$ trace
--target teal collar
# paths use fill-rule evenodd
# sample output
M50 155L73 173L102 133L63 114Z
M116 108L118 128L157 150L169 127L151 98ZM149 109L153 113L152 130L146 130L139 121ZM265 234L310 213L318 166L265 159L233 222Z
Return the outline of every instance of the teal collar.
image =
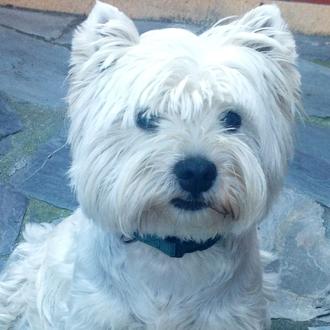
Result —
M200 243L192 240L182 240L177 237L169 236L163 239L155 235L142 235L135 233L134 235L134 239L130 241L126 241L127 243L135 241L140 241L159 250L170 257L179 258L183 257L184 254L193 252L206 250L218 242L221 236L217 236Z

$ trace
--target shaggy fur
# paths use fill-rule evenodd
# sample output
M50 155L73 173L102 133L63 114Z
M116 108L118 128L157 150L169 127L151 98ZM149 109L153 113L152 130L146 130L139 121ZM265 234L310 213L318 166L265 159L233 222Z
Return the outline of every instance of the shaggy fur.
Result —
M266 295L256 231L257 224L263 219L279 189L292 152L292 125L299 106L300 78L295 66L296 55L294 42L276 6L260 6L240 18L221 21L200 36L181 29L152 30L140 36L131 20L112 6L97 2L89 17L77 30L74 36L71 61L70 88L68 99L71 124L69 136L73 159L70 175L81 207L59 224L27 224L23 242L16 248L0 278L0 329L7 329L87 329L184 329L255 330L269 327ZM211 189L203 193L203 199L211 206L197 211L181 210L171 204L173 198L189 199L188 193L182 190L173 172L173 165L190 155L201 155L216 164L218 175ZM203 241L220 234L222 238L208 250L186 254L181 258L171 258L156 249L141 242L125 243L122 237L131 237L135 232ZM236 131L229 131L223 124L223 117L229 111L234 111L242 117L242 126ZM148 132L135 124L139 111L157 120L157 130Z

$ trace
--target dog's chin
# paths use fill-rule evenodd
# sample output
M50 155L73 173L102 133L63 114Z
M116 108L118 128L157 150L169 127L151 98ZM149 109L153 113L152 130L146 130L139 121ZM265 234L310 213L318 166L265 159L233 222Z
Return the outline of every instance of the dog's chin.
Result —
M176 208L181 210L194 212L199 211L205 209L209 207L208 204L201 200L187 200L179 198L175 198L171 200L171 204Z
M168 201L164 200L160 203L155 200L153 204L149 203L142 216L137 228L133 230L143 234L147 234L156 235L161 237L172 236L178 237L183 239L206 240L219 234L229 233L232 229L233 225L237 225L237 221L233 221L232 215L225 209L221 203L215 204L214 200L209 200L202 198L194 198L187 196L176 196ZM135 219L131 222L136 225Z

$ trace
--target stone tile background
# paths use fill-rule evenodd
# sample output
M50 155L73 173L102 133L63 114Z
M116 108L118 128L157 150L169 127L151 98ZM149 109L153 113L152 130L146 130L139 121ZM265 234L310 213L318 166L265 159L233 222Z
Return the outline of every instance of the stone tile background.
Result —
M37 12L0 7L0 215L0 270L20 238L22 229L27 222L53 221L69 215L77 204L68 184L67 172L70 162L68 148L65 143L68 124L65 117L65 98L70 45L73 29L83 18L78 16ZM330 329L330 122L330 37L307 36L297 34L296 39L300 55L299 68L302 74L304 104L308 117L298 124L296 153L283 190L271 213L260 227L261 246L276 255L270 267L279 276L279 287L271 311L273 319L272 329ZM186 27L197 33L204 27L165 22L136 21L140 32L169 26Z

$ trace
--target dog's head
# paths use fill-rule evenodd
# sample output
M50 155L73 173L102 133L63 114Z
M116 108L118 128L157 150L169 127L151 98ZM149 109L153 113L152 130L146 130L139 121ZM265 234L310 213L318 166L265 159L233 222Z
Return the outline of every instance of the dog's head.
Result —
M261 6L230 22L222 21L199 36L182 29L168 29L151 31L139 36L134 23L122 13L112 6L98 2L89 16L77 30L73 39L71 81L69 96L71 126L69 136L73 157L71 176L80 204L87 215L103 226L129 235L136 231L164 236L173 235L186 238L203 239L224 232L241 233L263 217L280 185L292 152L291 126L298 108L300 80L295 65L296 52L294 42L276 6Z

